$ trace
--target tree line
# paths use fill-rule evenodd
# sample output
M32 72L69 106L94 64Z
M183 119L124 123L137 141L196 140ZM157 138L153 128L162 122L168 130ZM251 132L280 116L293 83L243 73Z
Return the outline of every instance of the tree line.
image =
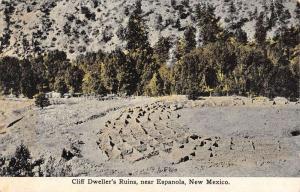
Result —
M56 91L61 93L74 92L92 94L103 94L112 93L117 94L158 96L174 94L191 94L206 95L210 94L223 95L231 94L246 95L256 95L272 97L279 96L298 98L299 94L300 20L300 3L297 2L295 13L296 25L290 25L291 14L283 5L281 0L273 1L270 7L264 6L264 10L255 16L255 32L253 40L249 40L243 28L248 19L237 17L237 10L232 0L227 0L226 6L229 18L225 18L226 26L222 27L220 17L215 16L215 7L206 3L201 3L196 6L193 13L194 17L194 23L184 28L184 34L182 38L174 39L170 37L161 37L155 45L151 46L148 39L149 30L145 21L141 1L137 1L133 10L129 15L128 25L118 32L118 37L126 42L126 47L122 49L117 49L109 53L101 51L87 53L78 57L75 61L69 61L65 52L57 50L51 51L37 56L33 56L22 59L11 57L4 57L0 59L0 93L7 94L24 95L31 98L38 93L50 91ZM172 65L167 65L170 60L170 49L173 49ZM274 32L271 38L267 35L270 31Z

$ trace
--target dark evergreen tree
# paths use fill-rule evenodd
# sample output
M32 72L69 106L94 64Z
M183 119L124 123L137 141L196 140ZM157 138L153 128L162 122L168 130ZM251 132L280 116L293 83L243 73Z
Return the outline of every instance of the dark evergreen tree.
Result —
M36 106L42 108L43 110L43 108L48 106L50 105L50 101L49 100L46 96L45 93L39 93L35 98L35 104Z
M226 38L230 37L234 37L238 42L245 43L247 42L247 34L242 28L244 25L248 20L248 19L238 17L238 12L235 4L232 0L227 3L226 2L227 8L227 14L228 16L224 19L227 24L226 28L224 29L226 30L225 35L223 38L225 38L226 41Z
M197 4L196 7L196 20L198 25L199 31L199 40L203 46L211 42L213 42L217 41L221 31L222 31L219 25L220 17L216 17L215 14L215 7L209 4Z
M300 3L298 0L296 3L296 7L294 11L295 13L295 17L297 20L299 26L300 20Z
M274 0L274 4L276 12L277 18L278 18L279 30L283 29L281 28L286 28L288 24L291 17L291 15L288 9L286 9L283 3L283 0Z
M272 1L270 5L270 14L268 28L270 31L275 25L276 27L276 23L278 19L277 14L275 8L274 2Z
M264 14L262 11L257 19L255 27L255 34L254 36L257 44L260 45L264 45L266 40L267 32L267 31L264 21Z
M156 27L155 25L156 30L162 31L163 29L163 19L161 15L159 14L156 19Z
M5 57L1 59L0 60L0 91L1 89L4 94L11 94L19 95L20 93L20 89L21 71L20 62L17 58L11 57Z
M169 50L170 50L172 46L171 41L169 37L162 37L164 36L160 37L157 43L155 44L154 49L154 54L157 55L157 59L159 64L165 63L169 58Z
M175 28L180 31L182 30L181 22L180 18L178 18L173 26Z
M55 91L61 94L62 97L65 93L69 92L68 91L68 87L65 81L64 77L57 77L55 81L54 86Z
M148 28L143 18L143 12L141 6L141 0L138 0L135 5L135 8L133 12L130 16L126 30L126 36L125 38L127 42L127 47L129 60L136 69L137 76L135 79L137 80L138 84L137 90L138 94L142 94L145 87L152 77L157 70L157 65L153 59L153 50L148 40Z
M130 62L130 58L127 57L122 51L118 49L112 55L114 64L117 68L117 73L116 77L117 81L117 89L118 93L123 93L127 95L131 95L135 93L136 91L137 86L138 82L138 78L135 66L134 67L133 62Z
M274 0L273 3L274 1L275 11L276 9L276 14L279 20L281 16L284 12L284 9L283 0Z
M47 69L43 62L43 60L42 56L39 56L32 61L31 60L32 66L32 68L37 79L37 85L36 85L39 92L44 92L51 91L49 87L49 82L47 74Z
M23 144L19 145L21 146L18 146L14 155L14 156L8 159L1 159L0 167L0 175L2 176L17 177L28 177L39 176L43 176L43 173L39 170L41 170L41 166L44 162L44 159L42 158L35 160L33 160L29 151L27 147ZM38 175L36 175L37 171L34 169L38 170ZM8 161L8 163L5 162Z
M71 66L67 58L67 57L66 53L62 51L54 50L55 51L51 51L42 57L42 63L44 66L45 73L45 77L47 78L48 85L48 89L53 90L55 89L54 86L56 78L57 77L64 76L67 71L67 69Z
M113 57L113 55L111 55L106 58L102 67L101 68L101 76L95 73L93 73L92 78L98 81L102 81L102 82L108 93L117 93L118 89L118 83L117 76L118 72L117 71L117 67L116 62L117 58Z
M235 32L235 36L238 42L242 43L246 44L244 43L247 43L248 40L247 33L241 28L237 28Z
M97 74L92 74L91 89L92 90L91 93L99 95L103 95L102 96L107 94L108 93L115 93L114 90L114 89L109 90L105 87L103 82L101 80Z
M269 85L268 84L267 80L270 73L273 67L271 61L262 54L261 52L252 50L247 56L245 61L244 61L246 65L245 67L244 74L246 86L246 91L251 93L254 94L261 95L265 95Z
M292 26L291 27L287 28L289 27L280 28L280 30L277 30L273 38L273 39L280 47L280 48L282 51L289 50L299 45L300 41L300 37L299 32L300 32L300 28L299 28Z
M135 8L132 14L130 15L125 34L125 39L127 42L127 49L129 50L146 49L150 47L148 39L148 29L142 14L143 12L141 6L142 6L141 1L142 0L138 0L137 2L136 0Z
M268 79L268 83L269 97L281 96L289 98L298 98L299 96L299 79L296 78L291 71L288 65L281 63L277 63L273 70L270 74L270 78ZM282 60L278 62L289 62L287 61Z
M200 87L200 82L203 77L201 72L203 69L207 64L206 60L201 57L202 51L198 50L196 53L192 52L183 57L180 61L176 63L173 70L175 83L175 90L177 94L189 94L195 90L199 91Z
M185 45L185 53L189 53L192 50L196 48L196 29L192 26L188 26L185 31L184 35Z
M21 88L21 93L25 96L29 98L33 98L34 95L38 93L37 87L38 81L37 83L37 78L33 71L31 63L27 60L23 60L25 61L21 61L21 72L22 72L20 84Z
M73 66L68 69L66 76L67 85L68 85L70 90L75 93L77 92L81 92L82 90L82 86L84 74L84 71L82 70L77 66Z
M237 22L238 17L237 14L237 10L235 5L233 1L231 0L228 5L227 10L228 16L229 17L225 18L225 22L228 22L228 27L227 27L230 31L234 32L232 31L236 28L235 26Z

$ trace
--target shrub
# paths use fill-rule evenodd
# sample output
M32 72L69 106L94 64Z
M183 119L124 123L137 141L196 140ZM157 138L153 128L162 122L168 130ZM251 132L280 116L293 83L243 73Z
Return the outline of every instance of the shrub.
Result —
M5 158L1 158L0 161L0 175L3 176L19 177L22 176L29 176L31 177L36 175L41 176L42 176L41 168L40 167L44 162L45 161L41 158L37 160L32 160L30 153L28 149L25 145L21 144L16 150L14 156L7 161ZM39 169L35 171L35 170L38 166Z
M29 149L23 144L18 146L13 157L9 158L1 157L0 153L0 176L9 177L32 177L36 176L41 177L58 177L73 176L71 166L66 164L66 161L63 159L57 160L51 156L49 157L47 161L43 158L40 158L36 160L32 159Z
M193 90L189 91L187 98L188 96L188 100L197 100L199 96L199 92L196 91L196 90Z
M44 93L41 93L37 95L35 99L35 104L38 108L39 107L43 109L43 108L48 106L50 105L50 101L49 100Z

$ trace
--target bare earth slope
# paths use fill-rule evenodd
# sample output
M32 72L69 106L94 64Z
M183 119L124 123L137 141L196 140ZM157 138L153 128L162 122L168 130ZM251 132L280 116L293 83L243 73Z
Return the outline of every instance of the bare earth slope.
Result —
M87 51L96 51L100 49L110 51L117 47L121 47L125 44L117 37L117 32L121 27L125 27L128 20L128 14L132 12L134 6L135 0L95 0L91 1L75 0L4 0L0 5L0 32L1 44L0 55L12 55L21 57L28 54L36 53L40 51L57 49L65 51L71 59ZM226 7L223 0L204 0L200 1L196 0L185 1L181 0L176 0L172 6L171 0L142 0L142 8L145 14L144 18L147 22L149 29L149 37L151 44L157 43L159 36L182 36L184 27L191 24L194 17L192 13L195 9L195 4L201 2L208 2L216 5L216 14L222 18L221 23L225 25L224 20L228 15ZM252 18L256 7L259 13L261 10L264 2L268 7L271 1L257 0L241 0L236 2L236 8L238 11L238 18L245 18L249 19L244 28L251 40L254 33L254 21ZM284 5L292 13L291 23L294 23L294 11L296 0L284 0ZM175 25L179 21L180 27Z
M79 99L62 99L51 101L57 104L43 109L32 107L25 111L22 119L10 127L8 132L0 135L0 150L2 155L12 155L16 147L22 142L28 146L33 156L37 158L43 155L46 160L51 160L50 156L56 159L63 159L65 163L71 166L70 174L76 176L300 176L300 108L298 103L288 103L283 99L278 99L274 102L268 101L265 97L255 100L239 97L211 98L195 101L187 101L185 97L175 96L174 97L154 98L119 99L108 101L103 101ZM62 155L64 148L68 155Z

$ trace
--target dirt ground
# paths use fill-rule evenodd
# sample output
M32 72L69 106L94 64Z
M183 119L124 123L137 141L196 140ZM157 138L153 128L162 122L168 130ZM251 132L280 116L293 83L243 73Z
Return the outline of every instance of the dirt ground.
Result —
M283 98L277 98L273 101L263 97L253 99L242 97L209 97L194 101L189 101L183 96L170 96L172 97L152 98L140 97L128 99L116 99L108 101L99 101L91 99L76 98L51 100L52 105L43 109L36 108L31 100L22 100L0 99L0 155L5 156L12 156L17 146L23 143L28 146L34 158L42 157L48 162L55 161L69 165L71 176L284 176L300 176L300 103L290 102Z
M9 130L6 128L11 126L9 124L21 117L21 114L25 111L29 110L29 108L32 104L32 101L28 100L16 99L10 99L0 98L0 134L4 134Z

